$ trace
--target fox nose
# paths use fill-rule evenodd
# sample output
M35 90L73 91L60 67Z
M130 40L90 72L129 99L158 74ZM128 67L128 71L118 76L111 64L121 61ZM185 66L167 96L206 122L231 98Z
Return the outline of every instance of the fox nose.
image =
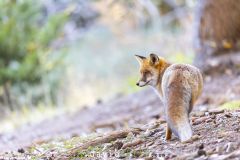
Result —
M139 86L139 82L137 82L136 85Z

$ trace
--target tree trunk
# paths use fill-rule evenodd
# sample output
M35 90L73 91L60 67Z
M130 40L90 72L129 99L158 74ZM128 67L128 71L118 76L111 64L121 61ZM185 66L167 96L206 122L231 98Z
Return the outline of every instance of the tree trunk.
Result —
M196 10L195 21L195 30L194 45L196 53L195 64L199 67L206 73L221 72L219 73L226 72L222 70L223 68L230 69L234 72L237 71L239 66L234 66L236 57L238 62L240 57L234 54L240 54L239 49L240 51L240 0L199 0ZM220 66L221 66L220 70L215 70ZM222 66L222 64L226 64L226 66Z
M9 85L10 84L6 83L3 85L4 95L4 101L5 105L7 105L12 112L14 110L11 98L9 89Z

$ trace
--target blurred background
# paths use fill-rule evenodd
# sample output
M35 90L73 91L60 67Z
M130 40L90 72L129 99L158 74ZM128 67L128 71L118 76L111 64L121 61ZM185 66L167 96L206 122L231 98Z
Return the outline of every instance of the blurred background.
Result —
M7 131L24 123L37 121L61 113L74 111L80 108L110 100L140 90L135 86L138 76L138 65L133 54L147 55L152 52L162 56L172 62L181 62L192 63L194 55L192 47L192 42L193 12L195 5L195 0L129 0L127 1L115 0L41 0L37 1L31 0L5 0L0 2L0 104L1 124L0 131Z
M148 140L141 145L154 152L183 155L201 147L204 139L204 153L216 155L220 151L219 158L224 153L231 156L230 150L239 148L240 144L238 139L239 121L240 92L240 0L80 0L0 0L0 157L4 157L1 152L7 157L11 156L14 150L29 156L40 155L41 159L44 154L49 154L49 159L53 155L58 155L62 149L70 149L80 142L87 143L83 138L91 138L94 134L103 133L134 127L142 127L164 119L164 108L157 95L148 87L141 88L136 86L139 75L139 67L134 55L136 54L144 56L155 53L173 63L187 63L195 65L202 71L204 79L203 93L196 103L192 115L192 124L198 120L203 123L196 123L195 133L203 137L191 145L183 146L175 141L162 143L164 136L162 125L158 129L144 131L138 137L145 137L146 132L157 134L150 140L155 142L149 145ZM223 110L236 110L228 114ZM45 142L50 144L37 147ZM227 151L222 152L218 147ZM172 146L176 146L175 152ZM155 137L161 141L156 141ZM212 130L215 126L216 130ZM59 143L55 141L59 139Z

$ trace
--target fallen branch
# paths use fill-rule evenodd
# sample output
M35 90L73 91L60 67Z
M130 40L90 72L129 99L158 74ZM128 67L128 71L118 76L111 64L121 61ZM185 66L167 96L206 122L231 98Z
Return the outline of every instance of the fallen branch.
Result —
M91 147L106 143L111 143L109 142L114 141L120 138L126 138L129 133L134 131L132 130L123 130L121 131L116 131L112 132L109 134L102 137L99 137L95 139L90 141L83 144L81 144L81 145L71 149L70 151L71 153L75 153L77 151L89 148L91 145Z
M101 137L99 137L95 139L80 145L69 150L64 153L59 155L57 159L61 159L62 158L61 156L71 155L75 155L77 152L82 150L87 149L90 147L92 147L106 143L109 143L116 140L121 138L125 138L127 137L129 133L137 134L142 130L136 129L126 129L128 130L115 131Z
M158 127L161 124L166 123L166 121L161 119L160 119L154 123L143 126L143 128L133 128L125 130L118 131L114 131L108 134L89 141L83 144L81 144L57 156L59 157L55 159L63 159L61 158L70 155L74 155L79 151L87 149L90 147L94 147L105 143L109 143L118 139L125 138L127 137L129 133L138 134L141 132L151 128L151 129L154 128ZM141 140L137 140L130 143L127 143L121 148L125 148L138 145L144 142Z

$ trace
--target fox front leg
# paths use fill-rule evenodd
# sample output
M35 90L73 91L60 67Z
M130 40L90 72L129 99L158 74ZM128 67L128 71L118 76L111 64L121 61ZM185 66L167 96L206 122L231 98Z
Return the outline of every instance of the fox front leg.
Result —
M168 124L167 123L166 130L165 139L168 140L170 140L172 136L172 132Z

